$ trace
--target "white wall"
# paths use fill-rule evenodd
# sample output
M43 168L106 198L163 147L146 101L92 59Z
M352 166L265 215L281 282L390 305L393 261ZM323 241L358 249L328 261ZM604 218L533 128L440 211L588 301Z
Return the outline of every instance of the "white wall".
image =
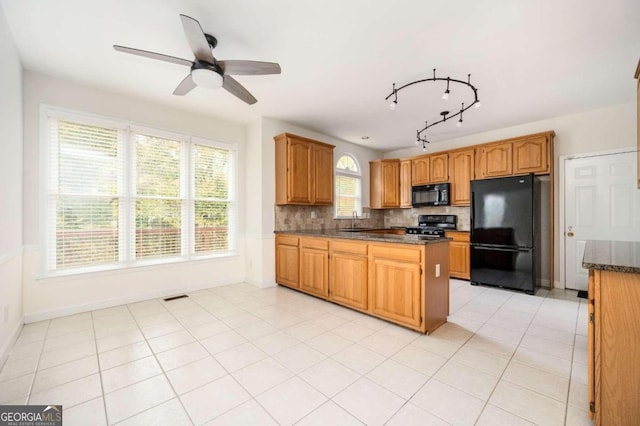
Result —
M247 235L246 244L247 264L250 277L248 281L260 286L275 285L274 209L275 197L275 149L274 136L286 132L335 145L334 154L335 161L341 153L350 153L357 159L362 170L362 186L363 206L367 207L369 203L369 161L382 158L382 152L370 149L281 121L264 117L247 126L247 215ZM255 222L249 218L254 218Z
M4 363L9 349L21 328L22 322L22 259L23 247L22 224L22 203L23 183L22 170L23 146L22 123L23 119L22 66L1 7L0 7L0 50L2 56L0 60L0 264L0 367Z
M24 313L27 322L69 313L170 294L205 287L243 281L245 277L244 240L239 238L239 255L227 258L168 264L160 266L131 268L126 270L43 279L39 278L38 262L39 254L39 181L40 177L39 146L40 105L44 104L125 120L166 130L181 132L214 140L238 145L240 157L239 162L239 176L240 212L244 211L244 178L243 174L245 130L243 126L175 109L31 72L25 72L24 77L24 236L25 243L24 264ZM241 212L239 231L242 236L244 232L243 216Z
M559 211L559 190L563 188L563 183L559 181L558 169L559 165L559 156L595 152L636 146L636 104L631 102L583 112L491 131L445 141L440 141L429 145L426 153L451 149L504 139L549 130L554 130L556 134L554 141L554 174L555 178L554 187L554 227L555 231L554 250L554 280L556 286L564 287L564 277L560 277L559 271L560 263L564 261L563 253L559 253L559 236L562 232L559 228L559 216L564 213ZM422 148L413 147L384 153L385 158L398 158L423 154Z

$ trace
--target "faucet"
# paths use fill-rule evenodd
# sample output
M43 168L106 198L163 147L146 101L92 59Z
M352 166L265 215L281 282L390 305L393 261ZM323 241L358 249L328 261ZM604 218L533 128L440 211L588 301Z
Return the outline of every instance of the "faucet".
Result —
M355 222L358 218L357 212L355 209L352 213L351 226L352 229L355 229L356 227Z

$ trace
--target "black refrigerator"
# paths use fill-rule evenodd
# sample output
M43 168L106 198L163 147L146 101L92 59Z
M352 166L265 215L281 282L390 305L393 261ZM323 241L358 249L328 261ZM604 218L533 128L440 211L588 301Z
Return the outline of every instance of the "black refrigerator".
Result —
M539 226L540 181L531 173L529 175L471 181L471 280L471 284L493 286L523 291L532 295L540 285L540 233Z

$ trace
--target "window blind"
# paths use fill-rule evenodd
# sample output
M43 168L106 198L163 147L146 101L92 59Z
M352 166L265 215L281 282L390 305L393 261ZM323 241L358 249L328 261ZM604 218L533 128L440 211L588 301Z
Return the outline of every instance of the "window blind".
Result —
M47 253L47 264L50 269L63 269L88 265L116 263L119 259L119 235L120 209L122 196L123 160L121 155L122 135L120 130L50 119L50 148L49 169L54 171L49 182L47 233L53 237L49 239L51 244Z
M229 249L229 241L230 195L229 186L231 166L229 150L202 145L193 144L194 182L194 250L196 254L225 251Z
M234 248L234 204L235 182L233 174L236 158L231 147L198 139L198 144L189 137L178 135L177 140L170 134L160 131L132 129L124 124L79 116L77 122L70 113L53 113L49 112L47 116L49 130L47 141L48 165L47 169L46 202L43 213L46 231L45 254L45 274L60 272L67 273L124 267L142 262L146 264L228 253Z
M181 193L184 177L181 171L182 155L181 142L147 135L135 134L136 193L135 208L135 259L170 257L180 256L182 251L182 213L184 200Z

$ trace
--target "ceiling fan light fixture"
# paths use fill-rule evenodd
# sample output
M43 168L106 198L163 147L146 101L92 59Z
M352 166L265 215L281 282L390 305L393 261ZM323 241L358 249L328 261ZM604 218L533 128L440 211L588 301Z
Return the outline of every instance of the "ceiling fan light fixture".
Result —
M210 89L217 89L223 86L223 77L215 71L205 68L196 68L191 71L191 75L193 80L196 85L200 87L204 87Z

